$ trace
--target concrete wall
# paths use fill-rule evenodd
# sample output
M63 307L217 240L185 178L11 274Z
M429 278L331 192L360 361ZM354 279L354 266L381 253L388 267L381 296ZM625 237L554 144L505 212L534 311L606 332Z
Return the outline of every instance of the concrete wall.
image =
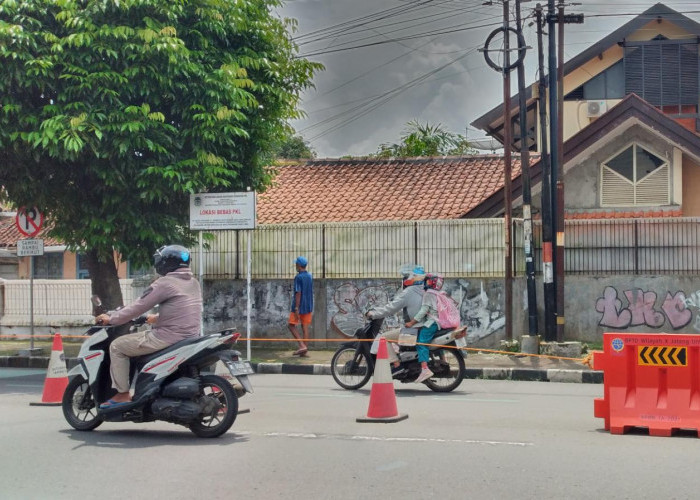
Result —
M700 333L700 277L612 275L595 277L567 276L565 283L566 296L565 313L565 340L599 342L607 331L648 332ZM399 280L315 280L314 282L315 308L311 337L321 339L350 338L363 323L362 314L376 304L386 304L399 289ZM446 280L445 289L459 304L463 323L469 324L469 340L472 345L486 348L497 347L504 338L504 279L454 279ZM253 305L251 322L253 337L291 338L286 326L291 298L291 280L263 281L252 282ZM246 326L245 280L220 280L205 282L205 332L234 326L244 333ZM528 332L525 278L516 278L513 282L513 334L516 339ZM542 282L538 276L537 288L540 334L543 330L543 299ZM400 317L386 320L386 327L397 326Z
M363 314L374 306L386 304L399 290L400 282L396 280L366 279L350 280L326 280L314 279L314 314L311 334L313 338L324 339L351 338L356 330L364 324ZM469 324L470 340L484 347L497 345L502 337L505 320L502 303L504 283L502 279L446 280L444 289L459 303L463 322ZM287 325L292 293L292 280L257 280L252 282L251 292L253 298L251 320L252 336L259 338L291 338ZM211 331L234 326L242 332L246 332L246 284L244 280L214 280L205 282L204 330ZM385 327L398 326L400 317L386 319ZM516 300L521 324L526 317L521 310L522 302Z

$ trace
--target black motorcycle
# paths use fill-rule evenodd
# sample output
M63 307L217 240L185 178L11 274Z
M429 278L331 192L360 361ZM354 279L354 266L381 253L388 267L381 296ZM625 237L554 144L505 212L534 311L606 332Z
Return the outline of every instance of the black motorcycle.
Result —
M356 335L358 340L341 344L334 354L331 361L331 372L336 383L345 389L356 390L364 386L373 375L377 356L371 353L372 341L380 331L384 319L375 319L368 322L365 327L357 330ZM455 329L439 330L431 342L428 365L434 375L423 383L436 392L451 392L460 385L465 375L465 352L459 348L466 347L466 326ZM400 345L398 356L404 371L392 377L404 383L415 382L421 371L421 366L414 346ZM388 348L394 348L389 343Z

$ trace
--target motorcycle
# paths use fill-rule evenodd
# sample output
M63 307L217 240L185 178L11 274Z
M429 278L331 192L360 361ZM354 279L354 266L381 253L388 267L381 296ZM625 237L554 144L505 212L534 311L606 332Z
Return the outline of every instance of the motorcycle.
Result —
M88 338L83 342L78 356L79 364L67 372L70 379L62 400L63 414L68 423L78 431L92 431L106 421L130 421L138 423L160 420L186 426L198 437L217 437L228 431L235 421L238 411L238 395L231 383L221 376L201 373L220 359L242 386L241 393L254 392L247 376L254 372L249 362L240 360L240 353L231 347L240 339L240 333L228 330L183 340L160 351L130 359L130 377L133 396L131 403L109 408L99 408L99 402L108 400L115 392L111 387L109 346L116 337L115 327L96 325L87 329ZM146 317L142 316L131 322L133 328L145 324Z
M365 327L357 330L356 336L359 340L341 344L334 354L331 361L331 372L336 383L345 389L356 390L364 386L373 375L377 356L371 353L371 342L380 331L383 319L375 319L368 322ZM458 328L439 330L431 342L428 365L435 375L423 383L435 392L451 392L460 385L466 373L465 354L460 348L466 347L466 325ZM415 336L413 345L403 345L400 339L398 357L405 372L392 376L403 383L415 382L422 369L415 348ZM393 344L387 344L388 349L394 348Z

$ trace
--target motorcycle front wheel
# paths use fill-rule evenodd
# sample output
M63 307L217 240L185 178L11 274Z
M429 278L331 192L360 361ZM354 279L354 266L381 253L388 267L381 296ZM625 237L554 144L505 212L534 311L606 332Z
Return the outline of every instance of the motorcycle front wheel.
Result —
M201 377L200 401L205 401L207 397L212 399L213 409L210 413L201 415L199 420L192 422L189 426L190 430L196 435L200 437L210 438L217 437L228 431L233 424L237 416L238 408L238 399L234 389L226 379L216 375L207 375Z
M338 385L347 390L357 390L364 386L369 380L372 374L367 356L364 351L359 351L354 347L346 346L338 349L333 356L331 362L331 372L334 379Z
M434 371L435 376L425 381L425 385L435 392L451 392L459 386L464 378L466 371L464 358L457 350L450 348L444 348L442 349L430 352L429 368Z
M64 393L62 400L62 408L65 419L75 429L81 431L90 431L96 428L103 423L103 418L98 413L98 405L93 396L88 383L82 376L75 376L69 383Z

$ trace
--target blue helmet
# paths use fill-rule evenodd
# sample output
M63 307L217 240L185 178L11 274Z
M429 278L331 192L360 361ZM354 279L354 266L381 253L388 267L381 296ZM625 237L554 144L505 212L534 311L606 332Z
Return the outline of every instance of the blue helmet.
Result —
M404 288L409 286L418 285L422 285L424 282L426 274L423 266L415 266L414 268L408 271L404 271L402 274Z

